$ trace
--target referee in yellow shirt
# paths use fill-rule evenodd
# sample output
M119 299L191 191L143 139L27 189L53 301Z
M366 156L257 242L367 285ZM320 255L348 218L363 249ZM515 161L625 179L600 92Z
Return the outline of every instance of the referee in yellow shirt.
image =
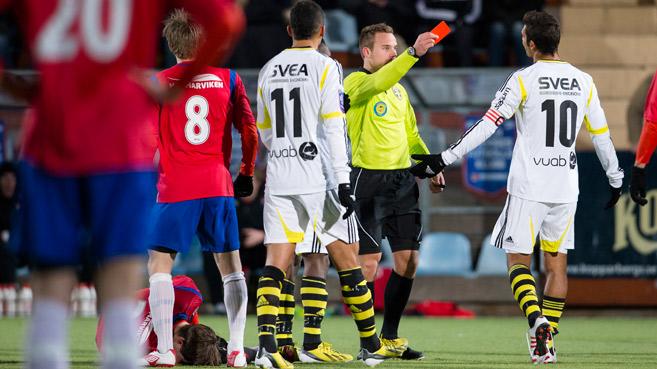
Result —
M409 298L418 263L419 249L422 229L420 208L418 204L419 190L415 178L408 170L411 165L410 154L424 154L429 152L418 132L415 115L407 94L399 81L428 49L432 47L438 37L429 32L420 34L414 44L397 56L396 41L391 26L381 23L365 27L360 33L359 46L363 60L363 68L344 79L345 92L349 97L351 104L347 114L348 133L352 147L352 164L351 181L356 201L356 212L360 221L360 262L370 290L374 293L373 282L381 255L380 243L382 238L387 238L391 246L394 260L394 269L385 290L385 304L384 321L381 333L382 343L402 359L422 359L424 354L409 348L407 339L398 337L398 328L401 317ZM439 192L444 186L444 179L440 176L432 179L432 191Z

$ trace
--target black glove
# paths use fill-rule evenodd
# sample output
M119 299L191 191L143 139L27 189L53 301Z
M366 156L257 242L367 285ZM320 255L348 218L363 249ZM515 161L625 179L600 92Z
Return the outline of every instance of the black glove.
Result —
M355 201L352 195L352 191L351 187L349 183L343 183L338 185L338 194L339 200L341 205L347 209L343 216L343 219L347 219L354 211Z
M640 168L635 166L632 170L632 173L630 185L630 194L633 201L641 206L647 205L646 195L645 168Z
M239 174L237 178L235 179L234 184L234 191L235 197L247 197L251 195L253 191L253 177Z
M349 96L345 93L343 95L343 103L344 113L346 113L350 108L350 100Z
M437 175L443 171L446 166L442 158L441 154L414 154L410 157L419 162L408 170L415 176L419 178L426 178L433 177Z
M609 201L608 202L605 207L605 209L608 209L613 208L618 201L621 195L622 191L622 186L617 188L615 188L611 186L609 186L611 196Z

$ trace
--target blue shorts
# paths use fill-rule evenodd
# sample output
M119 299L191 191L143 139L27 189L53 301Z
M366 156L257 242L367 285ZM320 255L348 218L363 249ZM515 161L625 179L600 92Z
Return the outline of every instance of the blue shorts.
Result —
M21 162L19 168L20 228L21 241L17 246L20 255L25 257L31 265L38 268L50 267L73 266L80 264L83 249L87 248L94 261L101 263L115 257L141 255L146 255L148 230L148 218L155 196L156 174L151 171L127 172L78 176L55 176L26 162Z
M149 244L152 250L163 247L178 252L186 252L192 243L194 235L197 234L203 251L207 251L215 253L223 253L238 250L240 246L238 225L234 197L214 197L208 198L168 203L156 203L151 218L152 224L151 228L153 232Z

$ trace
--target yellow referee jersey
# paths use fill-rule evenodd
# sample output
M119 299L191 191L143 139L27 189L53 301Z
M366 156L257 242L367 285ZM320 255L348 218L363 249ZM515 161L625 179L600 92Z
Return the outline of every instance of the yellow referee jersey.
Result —
M356 167L381 170L404 169L411 166L410 154L428 154L429 151L418 133L415 114L405 89L398 82L418 60L404 51L393 60L374 73L370 73L362 69L349 75L344 81L345 93L349 95L351 106L346 115L349 136L352 147L352 165Z

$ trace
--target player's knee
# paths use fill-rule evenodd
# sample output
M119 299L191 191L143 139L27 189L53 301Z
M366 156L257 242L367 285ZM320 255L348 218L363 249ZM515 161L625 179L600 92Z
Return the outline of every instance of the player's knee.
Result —
M564 266L547 263L545 263L545 273L548 278L565 278L567 275L567 268Z
M416 260L414 259L410 259L408 263L399 265L395 265L394 270L397 274L401 276L406 278L413 279L415 276L417 269L418 264Z
M327 256L323 254L306 254L303 256L304 266L304 275L314 277L325 278L327 272L329 267L329 260Z
M362 265L364 269L368 269L368 270L377 268L381 258L381 254L371 254L361 258Z
M176 255L176 251L163 247L152 249L149 253L149 257L147 265L148 270L149 274L162 273L171 273Z
M361 256L360 259L361 267L366 280L370 281L374 280L375 275L378 267L381 256L379 252L378 254L370 254Z
M564 254L556 253L544 253L544 266L546 275L550 277L565 277L567 274L567 262Z
M394 261L394 269L397 274L406 278L414 278L419 262L419 252L415 250L404 250L393 253Z

